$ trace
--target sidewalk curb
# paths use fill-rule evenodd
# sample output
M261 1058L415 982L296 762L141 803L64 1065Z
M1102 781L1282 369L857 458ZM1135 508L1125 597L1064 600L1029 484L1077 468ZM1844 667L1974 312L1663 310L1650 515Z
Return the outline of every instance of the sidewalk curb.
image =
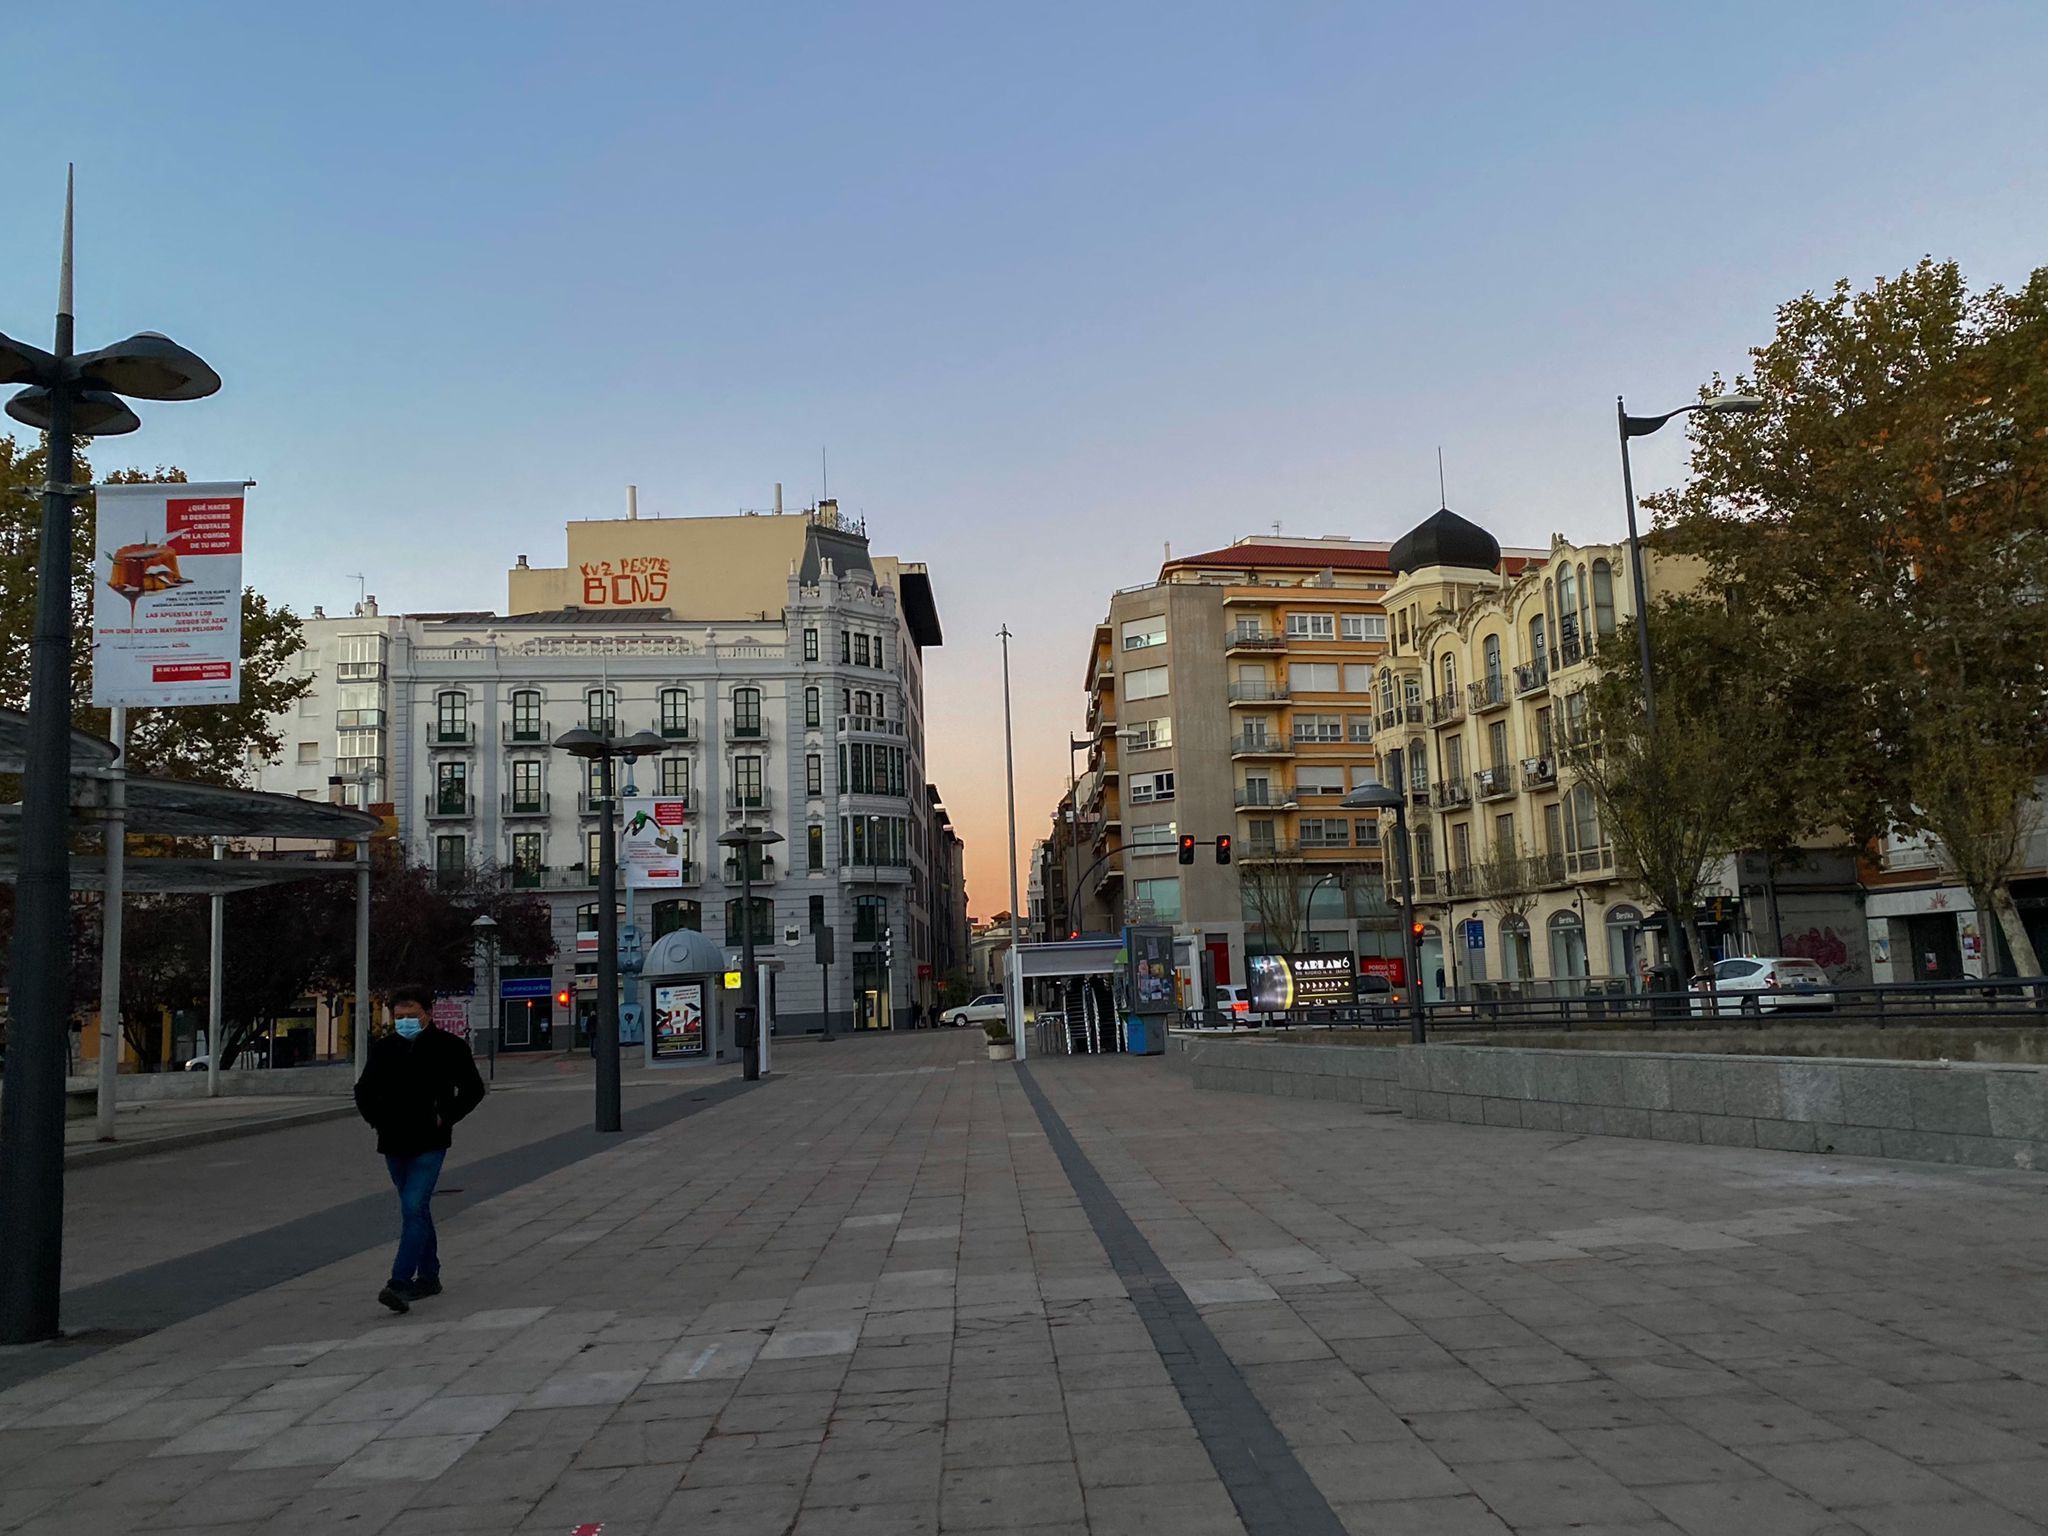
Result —
M313 1124L354 1116L357 1112L352 1101L311 1111L246 1121L136 1141L85 1144L65 1150L63 1165L67 1170L123 1161L162 1152L252 1136L291 1126Z

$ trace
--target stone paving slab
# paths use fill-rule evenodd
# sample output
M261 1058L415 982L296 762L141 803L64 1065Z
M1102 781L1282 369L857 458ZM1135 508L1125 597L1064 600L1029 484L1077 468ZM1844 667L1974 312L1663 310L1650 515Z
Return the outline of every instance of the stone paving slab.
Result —
M2038 1531L2048 1506L2048 1212L2033 1176L1368 1117L1352 1104L1207 1093L1143 1058L1059 1059L1029 1064L1043 1116L1015 1068L986 1063L955 1035L925 1035L786 1057L790 1070L757 1090L469 1205L443 1223L449 1290L399 1319L374 1306L386 1251L361 1251L0 1393L0 1532L562 1532L602 1521L606 1533L1231 1532L1285 1529L1213 1441L1217 1401L1262 1419L1345 1532L1984 1533Z

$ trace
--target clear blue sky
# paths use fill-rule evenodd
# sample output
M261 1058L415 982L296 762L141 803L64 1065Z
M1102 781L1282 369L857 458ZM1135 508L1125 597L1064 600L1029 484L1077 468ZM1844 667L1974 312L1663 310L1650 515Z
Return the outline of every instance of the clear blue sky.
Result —
M2048 256L2048 7L2040 4L1047 5L214 5L10 6L0 69L11 187L0 229L0 330L47 335L64 162L79 162L81 342L161 328L205 353L228 380L213 402L145 409L146 430L97 457L260 481L250 578L296 608L352 601L359 570L388 607L499 605L511 555L559 560L566 518L617 513L630 480L650 513L714 513L816 496L821 443L843 505L867 514L879 548L930 561L949 638L931 665L934 776L969 835L974 910L1005 906L997 624L1016 631L1020 840L1043 829L1079 710L1085 637L1109 590L1149 578L1167 540L1181 553L1268 528L1391 538L1436 505L1435 447L1445 448L1451 504L1513 542L1613 534L1620 520L1611 400L1669 406L1769 335L1773 304L1807 288L1897 271L1924 253L1959 258L1974 281L2011 281ZM1653 485L1682 471L1679 440L1646 444L1639 470Z

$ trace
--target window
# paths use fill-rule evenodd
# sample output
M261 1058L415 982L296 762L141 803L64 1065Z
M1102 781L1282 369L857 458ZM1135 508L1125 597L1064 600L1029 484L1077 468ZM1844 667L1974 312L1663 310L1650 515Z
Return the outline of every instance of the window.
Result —
M605 796L606 763L604 759L593 758L585 760L583 764L586 798L594 804Z
M1348 693L1369 694L1372 690L1376 670L1371 664L1347 663L1342 666L1343 690Z
M1498 774L1507 772L1509 757L1507 739L1507 726L1505 721L1494 721L1488 725L1488 767Z
M1345 790L1343 766L1335 764L1304 764L1296 768L1295 787L1297 796L1342 795Z
M1248 806L1266 806L1280 803L1272 796L1270 776L1262 773L1247 773L1244 783L1239 793L1239 803Z
M1446 696L1454 694L1457 688L1457 669L1455 656L1446 652L1440 660L1441 691Z
M659 733L665 737L680 740L690 735L690 698L688 690L683 688L669 688L661 691L659 698Z
M807 854L807 870L814 872L825 869L825 850L824 827L822 823L812 823L807 826L806 850ZM813 898L814 904L822 904L822 898Z
M1170 877L1134 881L1131 889L1135 912L1145 916L1151 921L1164 923L1179 922L1181 915L1181 900L1180 885L1177 878Z
M1539 668L1547 667L1546 634L1545 619L1541 614L1531 618L1529 623L1530 655L1532 663Z
M1301 845L1305 848L1340 848L1350 846L1350 821L1346 818L1303 817L1299 823Z
M1397 648L1404 647L1410 643L1411 636L1408 611L1404 609L1398 614L1398 624L1399 640Z
M436 813L443 815L464 815L468 813L467 763L459 758L436 762Z
M585 832L585 868L594 879L602 867L605 843L601 829L592 829Z
M1411 841L1413 845L1415 872L1418 876L1429 876L1435 874L1435 861L1432 832L1427 827L1412 827L1411 832Z
M841 663L849 666L852 662L852 640L850 632L841 631Z
M1177 852L1177 823L1172 821L1133 825L1129 850L1134 853L1155 854Z
M1130 779L1130 797L1133 803L1147 803L1174 799L1175 790L1175 775L1173 770L1135 775Z
M730 945L743 943L749 936L747 929L751 927L751 939L756 944L772 944L774 940L774 905L772 899L765 897L753 897L750 914L742 897L727 900L725 922L725 942Z
M1464 871L1471 869L1472 861L1469 824L1461 821L1451 828L1451 870Z
M537 690L518 690L511 695L511 726L513 741L540 741L544 733L540 717L541 695Z
M1483 642L1483 671L1486 682L1492 686L1493 695L1497 697L1502 677L1502 666L1501 643L1498 636L1488 635Z
M1350 776L1352 788L1373 787L1380 783L1378 765L1359 763L1351 765Z
M337 681L378 681L384 677L386 640L382 634L350 634L338 637Z
M855 665L868 667L871 663L870 640L868 634L861 633L854 635L854 647L853 660Z
M617 697L615 690L601 689L587 690L585 699L586 727L601 735L616 735Z
M458 882L466 874L468 864L466 836L459 834L437 836L435 865L437 881L444 884Z
M1354 827L1356 847L1365 848L1376 848L1380 846L1380 822L1375 818L1360 817L1355 820Z
M669 933L683 930L702 931L702 909L700 901L684 898L669 898L654 902L651 909L653 938L658 939Z
M1367 744L1374 740L1373 719L1370 715L1348 715L1346 719L1346 740L1354 744Z
M812 753L806 755L806 794L810 797L822 797L823 791L822 754Z
M1553 755L1555 740L1552 708L1546 707L1535 711L1535 718L1538 755L1546 757Z
M1420 709L1422 694L1422 681L1416 677L1403 678L1403 701L1412 719L1420 719L1416 712Z
M1166 643L1166 621L1164 615L1156 615L1125 622L1122 626L1122 646L1125 651L1161 646Z
M321 757L319 742L299 742L297 750L297 761L302 764L317 764Z
M1559 569L1556 586L1560 632L1561 638L1568 643L1576 641L1581 633L1576 612L1578 606L1577 583L1572 566L1566 563Z
M659 761L659 793L665 797L688 799L690 791L690 759L682 756L666 756Z
M1463 740L1461 736L1452 735L1445 739L1442 746L1443 769L1447 780L1453 782L1461 780L1465 775L1465 766L1463 754Z
M872 695L866 690L855 691L854 697L854 715L863 721L872 715Z
M758 737L762 734L761 693L757 687L737 687L732 692L733 722L733 736L738 737Z
M1612 636L1616 631L1616 621L1611 567L1605 559L1594 560L1591 570L1592 599L1596 635L1603 637Z
M1562 810L1558 802L1550 802L1543 807L1544 840L1544 853L1551 855L1560 855L1563 851Z
M1288 678L1291 689L1296 692L1340 692L1341 666L1336 663L1316 663L1290 662L1288 666Z
M879 944L886 919L885 899L875 894L863 894L855 898L853 942L859 943Z
M820 658L819 643L819 631L813 627L803 630L803 661L816 663Z
M446 743L466 742L469 738L467 710L468 698L464 692L449 690L436 695L436 740Z
M538 759L519 759L512 763L511 809L519 813L537 813L544 809L543 784L543 765Z
M1318 640L1330 640L1336 637L1336 623L1334 615L1327 613L1289 613L1286 617L1286 634L1289 639Z
M1605 867L1610 856L1604 844L1597 806L1591 788L1579 783L1565 796L1566 814L1565 826L1568 867L1574 863L1578 871L1594 870Z
M1298 743L1342 742L1344 730L1343 717L1334 714L1298 713L1293 718L1293 740Z
M817 728L821 726L821 697L819 687L808 687L805 691L805 725L809 728Z
M814 933L825 925L825 896L813 894L808 900L808 927Z
M734 808L747 809L760 809L766 805L763 789L763 758L757 755L740 755L733 759L732 803Z
M1577 913L1573 911L1560 911L1552 916L1549 923L1549 936L1551 955L1551 975L1558 979L1574 979L1587 975L1587 955L1584 927Z
M1169 691L1168 667L1160 666L1134 670L1125 675L1124 697L1130 701L1161 696Z
M534 831L515 832L510 839L512 871L515 885L537 885L542 867L542 834Z
M1169 747L1172 743L1172 721L1169 717L1143 720L1134 722L1125 730L1124 737L1127 751L1142 751Z
M1345 614L1342 618L1342 638L1351 641L1385 641L1387 637L1387 619L1382 615Z
M1276 846L1274 821L1268 817L1253 817L1246 820L1246 842L1249 850L1271 853Z
M1518 854L1518 847L1515 836L1514 817L1511 812L1494 817L1493 857L1503 860L1514 859Z

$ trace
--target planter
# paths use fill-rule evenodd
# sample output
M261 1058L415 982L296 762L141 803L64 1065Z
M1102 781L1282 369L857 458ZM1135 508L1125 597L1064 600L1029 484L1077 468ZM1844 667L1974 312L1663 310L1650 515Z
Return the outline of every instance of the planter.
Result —
M1015 1059L1015 1043L1007 1042L990 1042L987 1046L988 1059L992 1062L1010 1061Z

